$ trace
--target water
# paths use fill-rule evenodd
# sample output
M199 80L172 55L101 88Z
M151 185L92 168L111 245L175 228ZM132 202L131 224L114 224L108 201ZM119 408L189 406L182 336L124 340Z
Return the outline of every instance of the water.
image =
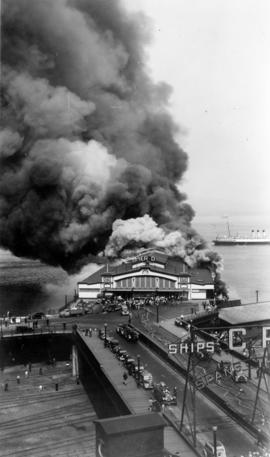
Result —
M14 258L9 252L0 251L0 316L9 311L14 314L28 314L35 311L52 312L65 304L65 294L70 298L74 295L74 290L78 281L84 279L97 269L97 265L90 265L84 268L80 274L70 277L61 269L44 265L37 261ZM222 276L229 288L230 298L240 298L243 303L256 302L256 289L258 292L260 301L270 301L270 246L212 246L213 249L220 253L223 258L224 269ZM225 220L216 221L212 218L196 219L194 226L209 243L216 237L217 233L222 234L226 232ZM264 229L269 233L270 221L262 226L260 222L255 226L251 226L249 218L239 220L235 217L231 223L231 231L247 235L253 229Z
M223 266L222 279L228 284L230 298L240 298L243 303L256 302L256 289L258 292L259 301L270 301L270 245L261 246L255 245L247 246L211 246L212 249L218 252L223 257ZM237 234L249 236L252 229L265 230L268 236L270 233L270 219L259 217L235 217L229 220L230 230L233 235ZM211 241L215 239L217 235L227 234L226 219L215 220L211 217L206 217L195 220L194 226L198 231L208 242L211 245Z

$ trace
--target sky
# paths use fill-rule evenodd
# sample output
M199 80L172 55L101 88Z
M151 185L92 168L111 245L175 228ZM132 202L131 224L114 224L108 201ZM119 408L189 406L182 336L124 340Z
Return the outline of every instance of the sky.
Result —
M173 90L170 102L170 109L177 123L182 127L178 139L189 155L189 169L181 185L181 189L185 191L198 217L216 217L242 215L251 218L270 216L270 181L269 177L270 131L268 124L270 116L270 91L269 87L270 75L270 4L269 0L138 0L122 0L127 9L134 11L143 11L150 19L149 27L152 32L152 40L147 49L149 70L155 81L165 81L171 85Z

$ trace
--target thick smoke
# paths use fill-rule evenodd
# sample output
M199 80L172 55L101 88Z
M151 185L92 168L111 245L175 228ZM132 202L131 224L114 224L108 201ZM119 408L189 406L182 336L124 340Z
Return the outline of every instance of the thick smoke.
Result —
M205 248L205 244L198 235L194 235L188 240L183 236L179 230L172 231L162 227L158 227L156 223L148 214L140 218L125 220L116 220L113 224L112 228L113 230L105 250L105 254L110 258L126 257L126 256L139 251L143 248L161 248L167 255L179 257L184 260L186 264L192 268L199 265L208 265L212 268L213 272L220 273L223 267L221 258L217 253Z
M144 16L128 14L118 0L2 0L2 32L1 125L0 140L1 152L0 243L16 255L39 259L53 265L60 265L69 272L78 270L106 248L109 253L118 254L125 246L118 240L120 249L113 248L116 238L111 229L119 218L127 224L129 219L145 220L152 224L157 237L149 241L145 232L136 242L140 245L156 245L175 250L193 264L202 243L191 226L194 213L177 187L187 167L187 155L175 140L177 128L167 110L170 88L165 84L153 84L147 75L144 50L145 44L149 41L147 20Z

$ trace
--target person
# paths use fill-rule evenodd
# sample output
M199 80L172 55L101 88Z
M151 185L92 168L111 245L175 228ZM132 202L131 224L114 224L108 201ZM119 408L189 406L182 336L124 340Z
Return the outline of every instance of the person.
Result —
M8 390L8 382L5 382L4 387L4 391L7 392Z
M89 336L92 337L92 328L89 328L89 330L88 333L89 331Z
M43 390L43 386L41 385L39 385L39 391L42 391Z
M30 361L28 365L29 373L31 373L32 364Z
M123 381L124 379L123 384L126 385L127 383L127 381L128 375L125 371L123 374Z
M28 370L25 370L25 377L27 378L29 373Z
M43 373L42 367L40 367L39 370L39 375L42 375Z
M16 380L17 378L17 384L20 384L20 375L17 375Z

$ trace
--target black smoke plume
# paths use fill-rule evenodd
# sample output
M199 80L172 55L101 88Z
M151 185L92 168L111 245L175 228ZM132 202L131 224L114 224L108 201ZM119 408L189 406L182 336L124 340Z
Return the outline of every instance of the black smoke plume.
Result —
M77 270L102 251L110 249L113 223L118 220L123 221L149 216L166 235L177 230L185 242L197 236L190 224L195 212L186 202L186 197L177 187L187 167L188 158L174 138L178 130L167 109L170 88L165 84L153 84L147 74L144 49L149 37L147 20L143 15L127 13L119 0L2 0L2 49L0 158L1 162L0 201L1 228L0 243L16 255L40 259L49 264L61 266L69 272Z

